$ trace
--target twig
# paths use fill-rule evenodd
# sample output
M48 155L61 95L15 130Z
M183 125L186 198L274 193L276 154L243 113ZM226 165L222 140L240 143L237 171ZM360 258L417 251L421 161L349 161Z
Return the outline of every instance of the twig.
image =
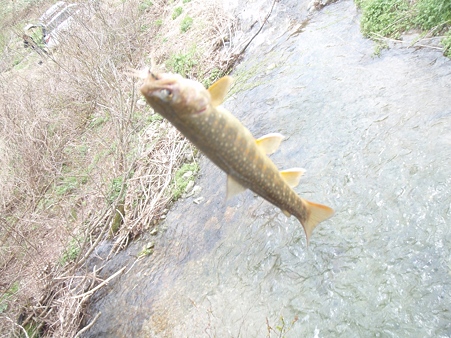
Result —
M250 39L248 43L244 46L239 53L239 55L243 54L247 48L255 38L261 31L263 28L263 27L269 18L272 13L274 7L276 2L280 1L278 0L274 0L273 2L270 10L266 16L261 26L254 36Z
M103 313L99 312L92 320L92 321L78 332L77 333L74 337L75 338L81 337L80 336L80 335L88 330L93 326L96 321L100 316Z
M126 266L125 266L122 268L104 281L94 288L83 294L71 297L71 299L76 299L81 298L92 295L93 293L105 285L111 280L121 273L126 269Z

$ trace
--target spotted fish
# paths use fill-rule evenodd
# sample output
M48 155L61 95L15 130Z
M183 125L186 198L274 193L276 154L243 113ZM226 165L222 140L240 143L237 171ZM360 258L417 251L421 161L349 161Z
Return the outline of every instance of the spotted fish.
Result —
M255 139L248 129L235 117L221 105L232 83L232 77L226 76L220 79L207 89L198 82L184 78L177 74L163 73L156 74L149 72L143 76L144 80L141 90L148 104L169 121L187 138L213 162L227 174L227 199L248 188L282 210L286 216L294 215L303 226L308 242L313 230L319 222L326 220L333 215L334 211L326 206L308 201L298 196L292 188L298 185L300 178L305 171L301 168L279 171L268 155L277 150L283 138L280 134L274 133Z

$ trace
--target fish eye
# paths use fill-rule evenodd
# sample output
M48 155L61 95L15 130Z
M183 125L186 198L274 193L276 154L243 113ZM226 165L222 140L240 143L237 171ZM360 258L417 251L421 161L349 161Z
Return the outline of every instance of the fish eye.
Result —
M158 91L158 95L157 96L163 101L168 102L172 100L172 92L168 89L160 89L162 90Z

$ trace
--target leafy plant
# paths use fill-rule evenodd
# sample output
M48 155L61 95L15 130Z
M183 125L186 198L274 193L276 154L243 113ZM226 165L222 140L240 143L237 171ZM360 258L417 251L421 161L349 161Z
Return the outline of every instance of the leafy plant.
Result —
M451 22L451 1L447 0L419 0L415 1L403 0L355 0L357 5L361 7L362 11L361 28L363 34L368 37L373 38L385 37L398 38L402 32L409 30L411 28L417 28L428 31L434 35L440 34L449 29ZM450 46L451 42L448 33L445 33L445 37L442 41L444 48L444 54L450 56ZM387 46L377 46L375 53L376 55Z
M362 13L361 26L362 32L365 36L370 37L374 35L378 35L390 37L398 37L400 33L406 29L409 22L408 17L409 3L405 0L375 0L363 1L363 0L359 2L362 8Z
M447 0L420 0L415 4L416 14L414 20L415 24L421 28L425 30L429 30L435 28L439 31L445 25L451 23L451 1Z
M144 0L139 3L139 10L141 11L145 11L152 6L153 6L153 2L149 0Z
M176 7L173 12L172 17L173 21L174 20L179 16L182 14L183 10L183 8L181 7Z
M73 261L77 258L80 253L81 249L81 239L79 238L72 238L68 246L64 252L60 260L60 264L63 266L67 263Z
M191 27L193 23L193 19L191 17L187 16L182 20L181 24L180 29L181 27L181 32L185 32Z
M192 48L188 53L184 53L176 54L172 55L166 64L168 68L172 70L173 72L178 73L184 77L191 73L192 69L197 65L197 61L195 59L195 48Z

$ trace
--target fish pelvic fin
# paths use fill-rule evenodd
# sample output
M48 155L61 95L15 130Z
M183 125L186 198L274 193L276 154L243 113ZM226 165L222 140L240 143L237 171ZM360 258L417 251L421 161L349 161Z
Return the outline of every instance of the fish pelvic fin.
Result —
M228 200L234 196L246 190L246 187L243 186L235 180L232 176L228 175L227 178L227 193L226 200Z
M233 78L229 76L224 76L211 85L208 89L209 92L211 97L211 104L214 108L222 104L229 90L233 83Z
M296 187L299 183L300 180L302 176L305 172L305 169L301 168L291 168L293 169L289 169L281 171L280 172L280 173L285 182L292 188Z
M256 140L257 145L265 152L265 154L269 155L275 152L279 147L281 143L284 138L284 136L278 133L271 133L264 136L263 136Z
M290 217L291 216L290 212L289 212L286 210L282 210L283 214L287 217Z
M308 215L307 219L302 221L299 218L299 220L303 226L306 235L307 245L308 246L311 235L315 227L321 222L329 218L334 215L334 210L330 207L312 202L302 199L303 203L307 208L307 215Z

